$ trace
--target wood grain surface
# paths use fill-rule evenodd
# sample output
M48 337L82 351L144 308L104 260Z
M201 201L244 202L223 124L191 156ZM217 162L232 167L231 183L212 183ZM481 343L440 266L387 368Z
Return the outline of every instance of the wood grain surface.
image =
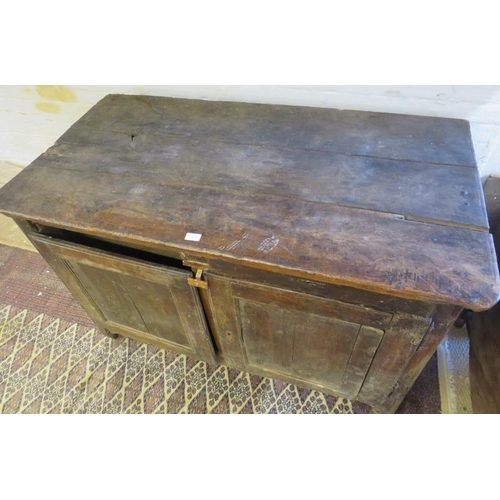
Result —
M260 269L421 301L455 304L475 310L489 309L499 299L500 285L493 244L489 234L483 195L475 165L468 122L448 119L311 108L114 95L106 97L63 135L57 144L0 190L0 209L4 214L128 243L140 242L152 250L167 246ZM198 243L184 240L188 231L203 235Z
M143 134L172 135L186 137L205 137L215 141L220 140L242 144L311 150L362 155L372 157L469 166L476 166L468 121L442 118L308 107L211 101L146 96L110 95L102 100L77 122L77 126L73 127L60 138L58 142L79 143L88 136L99 137L99 132L112 131L136 136Z

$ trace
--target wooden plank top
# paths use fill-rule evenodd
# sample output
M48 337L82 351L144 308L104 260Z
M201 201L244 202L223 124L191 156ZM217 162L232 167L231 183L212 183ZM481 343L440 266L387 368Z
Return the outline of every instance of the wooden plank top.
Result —
M288 106L202 101L142 96L108 95L65 133L56 144L0 190L0 212L13 216L125 242L140 242L151 247L166 245L200 255L213 256L261 268L413 299L455 304L476 310L488 309L499 299L500 287L494 249L488 227L482 190L474 158L468 123L460 120ZM185 241L186 232L203 234L199 242Z

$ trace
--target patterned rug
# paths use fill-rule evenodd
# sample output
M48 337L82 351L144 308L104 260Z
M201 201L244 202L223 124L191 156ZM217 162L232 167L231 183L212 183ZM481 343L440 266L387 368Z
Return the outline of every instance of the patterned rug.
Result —
M471 396L469 366L469 356L470 346L469 337L466 327L460 328L454 328L450 329L441 343L437 352L441 386L442 412L452 414L473 414Z
M123 338L113 340L97 332L90 319L39 255L31 252L0 245L0 413L369 413L370 409L365 405L267 378L260 377L221 366L212 366L185 356ZM400 407L397 413L441 413L436 360L434 356Z

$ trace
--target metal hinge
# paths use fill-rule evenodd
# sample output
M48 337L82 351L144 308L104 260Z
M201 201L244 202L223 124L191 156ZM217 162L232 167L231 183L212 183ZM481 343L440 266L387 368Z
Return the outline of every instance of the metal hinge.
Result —
M190 267L195 275L195 277L188 277L187 281L189 285L199 288L208 289L208 284L203 278L203 274L204 270L208 269L208 264L189 261L183 261L183 265Z

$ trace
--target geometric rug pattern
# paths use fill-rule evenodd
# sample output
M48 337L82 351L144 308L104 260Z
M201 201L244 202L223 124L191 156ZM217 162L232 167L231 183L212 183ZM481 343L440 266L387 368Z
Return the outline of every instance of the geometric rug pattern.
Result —
M4 306L0 311L0 413L354 413L351 402L311 390L301 389L289 384L251 375L221 366L216 367L178 354L124 338L112 339L101 334L93 328L86 328L40 314L31 316L27 310L17 310L10 306ZM364 406L354 403L358 412Z
M470 414L474 413L472 408L469 367L469 359L470 343L467 328L458 328L452 327L445 336L438 349L438 363L440 375L441 392L443 413L458 414Z

